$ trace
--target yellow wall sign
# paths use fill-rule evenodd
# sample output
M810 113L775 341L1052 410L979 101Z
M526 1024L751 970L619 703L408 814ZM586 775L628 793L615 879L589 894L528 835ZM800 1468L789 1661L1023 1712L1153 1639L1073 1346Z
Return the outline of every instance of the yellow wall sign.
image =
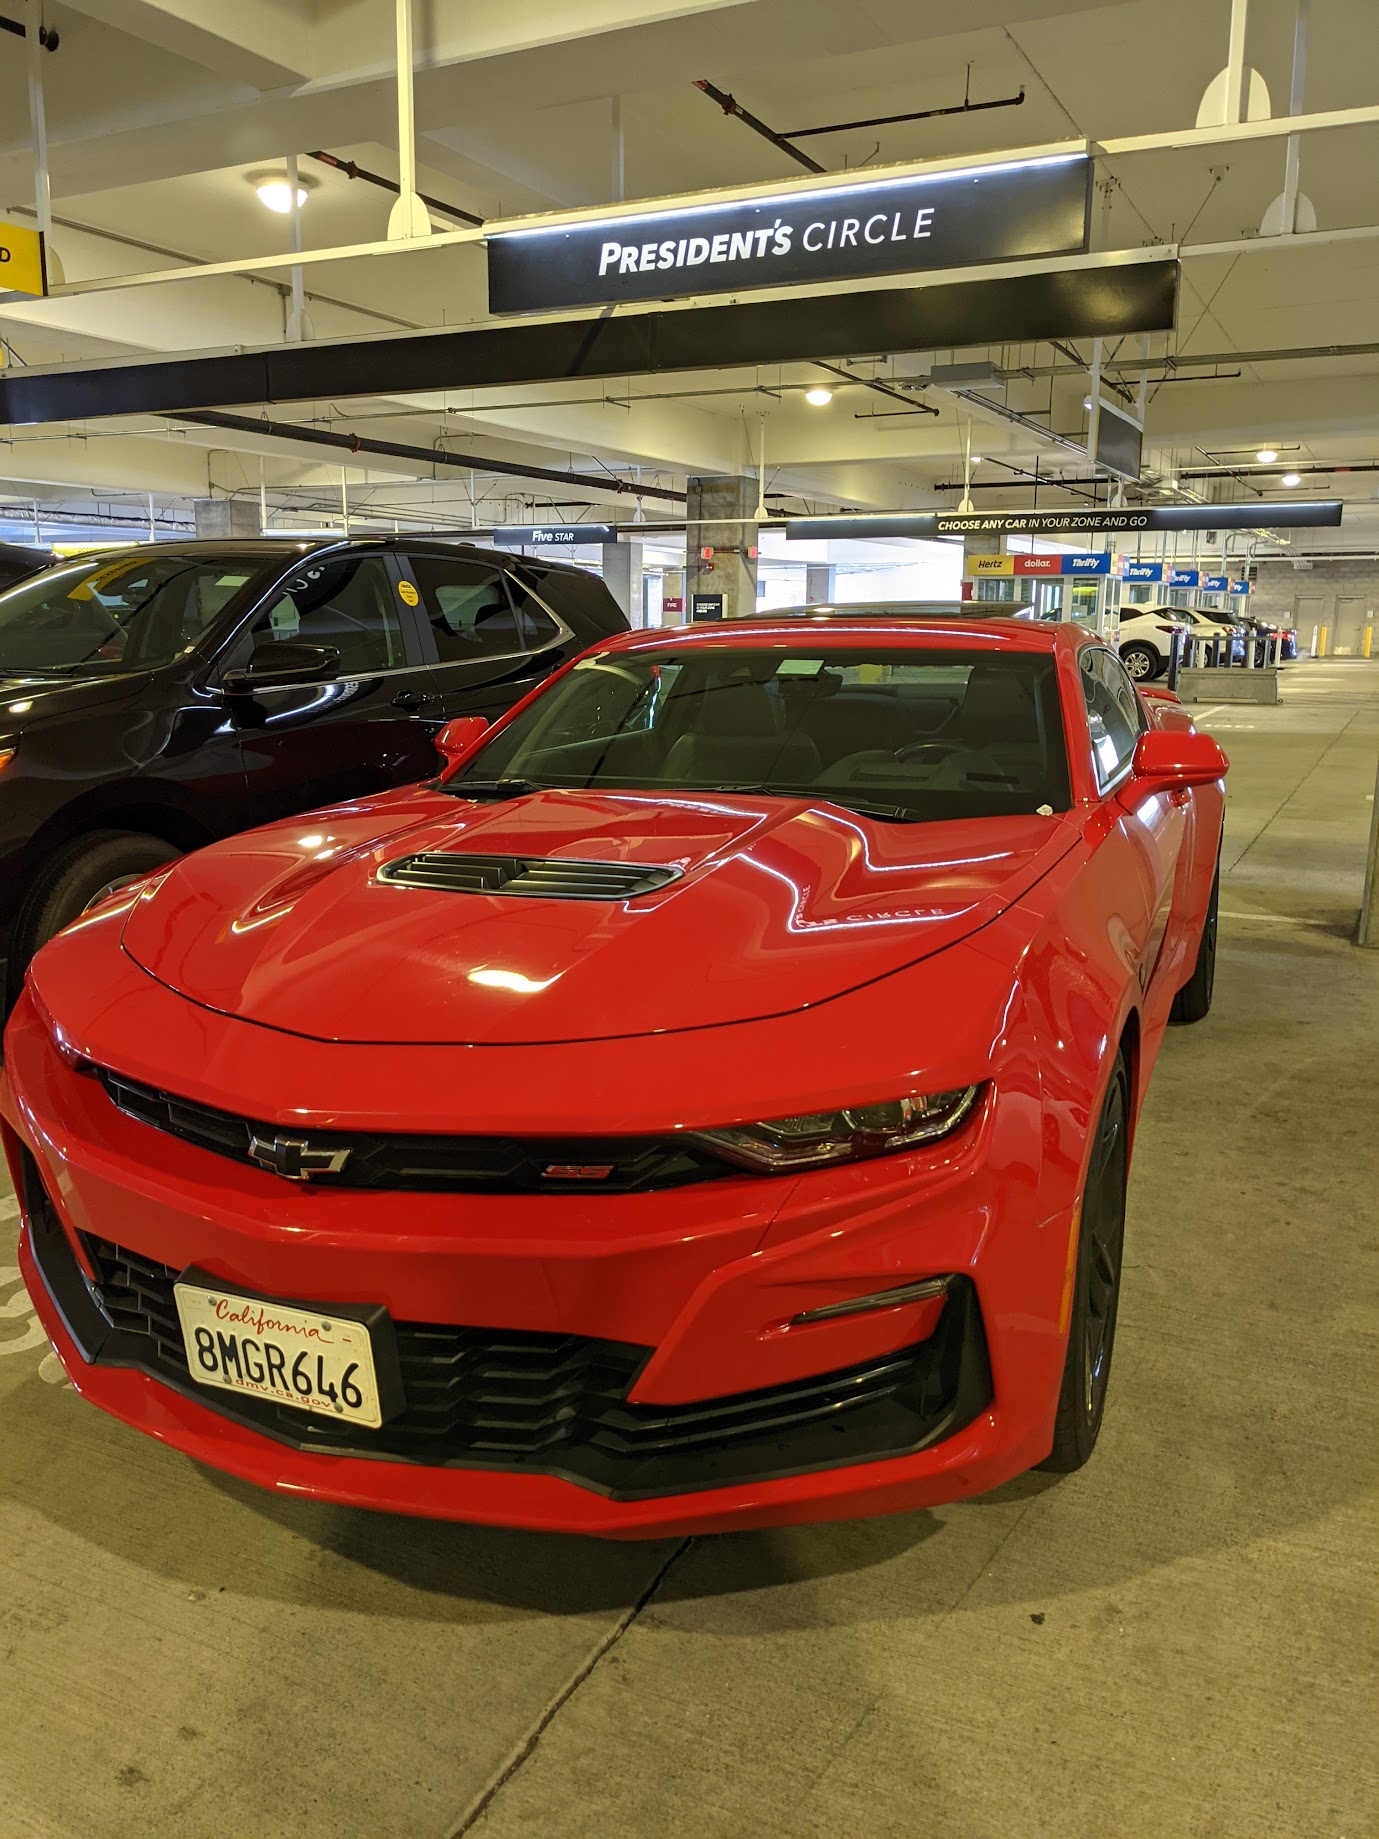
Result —
M14 292L43 297L47 292L46 265L42 235L37 231L0 221L0 292Z
M1015 559L1013 555L974 555L966 558L964 573L969 579L986 576L1011 576L1015 573L1014 566Z

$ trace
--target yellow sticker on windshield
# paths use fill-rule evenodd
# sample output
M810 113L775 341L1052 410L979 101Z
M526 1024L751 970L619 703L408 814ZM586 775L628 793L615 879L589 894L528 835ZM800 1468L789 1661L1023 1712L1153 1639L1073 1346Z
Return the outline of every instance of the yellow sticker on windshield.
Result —
M417 589L411 582L403 580L399 585L398 590L399 597L409 606L415 606L419 604L419 594Z
M71 600L89 600L96 594L112 586L121 576L131 572L141 564L137 562L132 563L126 558L97 569L89 574L69 591L66 597Z

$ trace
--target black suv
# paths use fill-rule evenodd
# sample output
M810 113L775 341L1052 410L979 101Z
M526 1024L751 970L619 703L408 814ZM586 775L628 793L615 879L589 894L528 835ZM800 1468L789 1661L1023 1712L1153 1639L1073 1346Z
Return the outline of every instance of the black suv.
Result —
M461 714L495 718L575 653L628 624L600 579L568 565L533 561L437 537L314 542L270 537L256 540L173 542L83 556L0 592L0 950L8 952L11 1001L23 966L38 946L106 889L220 836L305 809L429 777L440 765L432 740L442 722Z

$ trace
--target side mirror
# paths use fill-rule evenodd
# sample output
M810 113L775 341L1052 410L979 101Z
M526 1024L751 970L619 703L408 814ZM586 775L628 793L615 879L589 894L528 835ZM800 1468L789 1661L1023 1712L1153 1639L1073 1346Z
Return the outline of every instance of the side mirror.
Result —
M340 676L341 658L336 648L295 641L278 641L266 640L256 645L244 669L225 673L222 682L225 693L232 695L251 695L261 689L302 685L330 681Z
M436 735L434 743L444 762L447 770L455 766L470 753L492 726L486 718L476 715L452 718L442 726Z
M1143 734L1136 745L1131 776L1126 789L1135 797L1144 797L1156 792L1179 790L1220 780L1228 772L1229 762L1220 745L1209 735L1193 732L1155 729Z

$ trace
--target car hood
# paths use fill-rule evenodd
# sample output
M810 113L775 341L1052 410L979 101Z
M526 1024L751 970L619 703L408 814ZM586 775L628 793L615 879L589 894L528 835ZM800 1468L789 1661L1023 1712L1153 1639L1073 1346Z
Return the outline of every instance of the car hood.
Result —
M911 825L872 821L823 803L722 794L603 795L561 790L488 805L420 793L366 807L345 807L233 839L188 857L134 903L123 929L124 949L150 974L202 1006L283 1031L335 1041L491 1044L571 1041L699 1028L789 1012L823 1002L945 948L991 920L1051 868L1076 840L1071 818L1031 816ZM680 877L654 893L620 900L531 897L410 887L379 880L380 867L418 852L551 858L676 867Z
M145 671L57 679L16 671L0 671L0 731L12 735L52 717L79 714L96 707L115 705L134 697L150 682L152 673Z

